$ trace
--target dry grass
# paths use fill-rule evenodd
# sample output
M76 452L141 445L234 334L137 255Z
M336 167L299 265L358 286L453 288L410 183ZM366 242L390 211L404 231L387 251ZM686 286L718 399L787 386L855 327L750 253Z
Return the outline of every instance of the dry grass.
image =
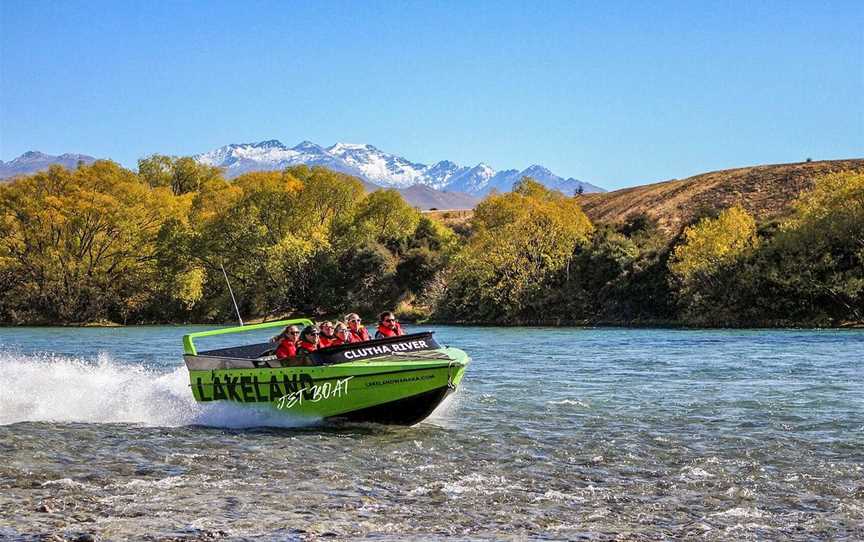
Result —
M790 204L802 192L812 187L815 179L825 174L846 171L864 171L864 159L848 159L746 167L711 172L687 178L633 187L606 193L580 195L580 200L585 212L594 223L621 224L634 214L644 213L657 219L661 228L671 236L678 233L697 216L704 215L706 211L717 211L739 204L756 217L757 221L762 222L780 218L788 212ZM469 210L429 211L424 213L455 229L468 227L474 211Z
M457 210L445 210L423 211L424 215L434 219L452 228L464 226L468 223L473 216L473 209L461 209Z
M747 167L725 170L702 174L681 180L673 180L600 194L588 194L581 196L583 208L594 223L622 224L630 215L645 213L657 219L661 228L671 235L676 234L687 224L707 210L722 210L738 203L762 222L782 217L788 210L790 203L803 191L812 187L815 179L825 174L844 171L864 171L864 159L850 159Z

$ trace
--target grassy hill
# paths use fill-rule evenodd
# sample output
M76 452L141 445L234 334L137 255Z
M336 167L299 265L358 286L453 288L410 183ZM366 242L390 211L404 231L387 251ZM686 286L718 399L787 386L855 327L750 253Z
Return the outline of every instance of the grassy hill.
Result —
M657 219L660 227L670 234L676 234L696 217L727 208L737 203L741 205L761 221L782 217L793 200L804 190L811 188L815 179L825 174L844 171L864 171L864 159L848 159L746 167L706 173L680 180L673 180L598 194L581 195L583 208L594 223L622 224L631 215L645 213Z

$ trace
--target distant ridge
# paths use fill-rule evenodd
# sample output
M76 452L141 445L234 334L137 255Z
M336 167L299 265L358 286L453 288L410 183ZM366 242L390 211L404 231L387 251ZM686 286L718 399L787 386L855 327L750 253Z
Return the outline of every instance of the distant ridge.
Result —
M75 169L80 161L86 164L92 164L97 159L89 155L66 153L58 156L50 155L37 151L29 151L16 158L8 162L4 162L0 159L0 179L4 179L24 175L29 175L47 169L50 165L58 164L70 169Z
M621 224L633 215L644 213L658 220L658 225L670 235L674 235L693 220L707 211L718 210L739 204L761 221L776 219L783 216L800 193L811 188L816 178L826 174L847 171L864 172L864 159L835 160L753 166L710 172L679 180L673 180L628 188L600 194L587 194L581 197L583 208L594 223Z
M427 186L417 184L406 189L399 189L399 192L408 203L423 210L429 210L470 209L474 207L479 203L480 198L459 192L448 192L435 190Z

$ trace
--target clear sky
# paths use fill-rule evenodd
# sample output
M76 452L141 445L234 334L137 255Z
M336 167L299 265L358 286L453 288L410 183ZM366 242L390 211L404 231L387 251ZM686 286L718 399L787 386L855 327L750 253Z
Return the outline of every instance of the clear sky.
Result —
M226 144L276 138L291 146L305 139L324 145L340 142L368 143L421 163L450 159L468 166L483 161L497 169L523 168L537 162L557 172L612 189L735 166L864 156L864 2L586 2L460 2L212 2L53 2L0 0L0 159L9 160L30 149L51 153L76 152L111 158L129 167L147 153L194 154Z

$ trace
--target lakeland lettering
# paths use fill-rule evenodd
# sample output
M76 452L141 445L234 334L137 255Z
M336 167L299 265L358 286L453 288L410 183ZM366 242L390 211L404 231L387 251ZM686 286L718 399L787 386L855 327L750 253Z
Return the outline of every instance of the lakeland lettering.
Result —
M271 376L269 380L259 379L257 375L253 376L234 376L226 375L222 377L214 376L212 380L212 395L208 395L201 377L197 377L195 385L201 401L230 400L240 402L272 402L277 401L287 395L300 394L303 399L310 400L314 398L316 386L309 374L302 373L289 376L284 374L280 381L275 374Z
M429 347L424 340L411 341L411 342L387 344L354 349L344 352L345 359L357 359L377 355L382 355L397 352L411 351L421 349L428 349Z

